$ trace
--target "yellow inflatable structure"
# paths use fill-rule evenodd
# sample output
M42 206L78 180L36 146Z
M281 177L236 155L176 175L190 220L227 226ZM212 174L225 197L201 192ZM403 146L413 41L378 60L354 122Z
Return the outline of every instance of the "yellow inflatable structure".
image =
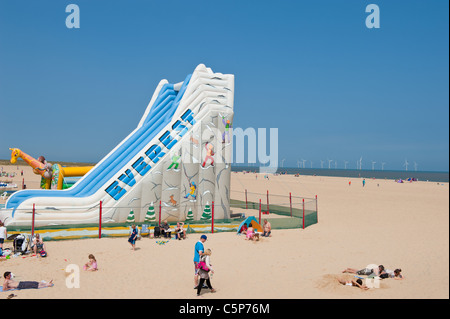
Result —
M59 164L53 164L48 163L42 155L37 159L36 159L17 148L9 148L12 152L10 161L13 165L17 160L20 157L29 165L33 168L33 172L38 175L41 175L41 189L58 189L60 190L64 188L64 178L69 177L79 177L83 176L95 166L64 167Z

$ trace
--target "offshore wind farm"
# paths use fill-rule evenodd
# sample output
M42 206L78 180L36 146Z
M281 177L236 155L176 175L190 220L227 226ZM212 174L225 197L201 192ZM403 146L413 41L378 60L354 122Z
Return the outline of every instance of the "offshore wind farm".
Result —
M406 180L409 178L414 178L421 181L438 182L449 182L449 172L430 171L392 170L353 169L349 168L348 169L338 168L323 168L283 167L278 168L277 173L308 175L329 176L355 178L370 178L394 180L400 180L398 179ZM239 166L236 165L232 166L232 171L246 171L257 172L259 171L259 167L252 165Z

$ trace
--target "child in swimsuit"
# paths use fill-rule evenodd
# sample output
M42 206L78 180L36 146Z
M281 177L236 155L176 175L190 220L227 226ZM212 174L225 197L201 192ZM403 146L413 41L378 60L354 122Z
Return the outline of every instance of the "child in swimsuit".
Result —
M98 270L97 266L97 262L94 256L94 255L91 254L87 257L89 258L89 262L84 265L84 270L89 271L94 271Z

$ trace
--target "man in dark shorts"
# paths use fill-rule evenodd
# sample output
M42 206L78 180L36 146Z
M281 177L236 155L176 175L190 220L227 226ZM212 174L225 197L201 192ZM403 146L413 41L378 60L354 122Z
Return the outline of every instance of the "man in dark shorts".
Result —
M3 285L3 291L5 291L15 289L35 289L49 287L53 286L52 280L48 283L32 281L23 281L17 282L11 279L11 272L8 271L4 273L4 277L5 279Z

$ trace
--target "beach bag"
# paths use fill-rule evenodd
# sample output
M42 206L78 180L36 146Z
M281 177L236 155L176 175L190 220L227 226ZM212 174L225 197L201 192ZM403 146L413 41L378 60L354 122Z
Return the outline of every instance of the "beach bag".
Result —
M154 237L160 237L161 235L161 231L159 226L155 226L154 229Z
M203 271L209 272L210 270L207 266L205 260L201 259L203 260L200 260L200 263L199 261L196 267L197 267L197 269L205 270Z

